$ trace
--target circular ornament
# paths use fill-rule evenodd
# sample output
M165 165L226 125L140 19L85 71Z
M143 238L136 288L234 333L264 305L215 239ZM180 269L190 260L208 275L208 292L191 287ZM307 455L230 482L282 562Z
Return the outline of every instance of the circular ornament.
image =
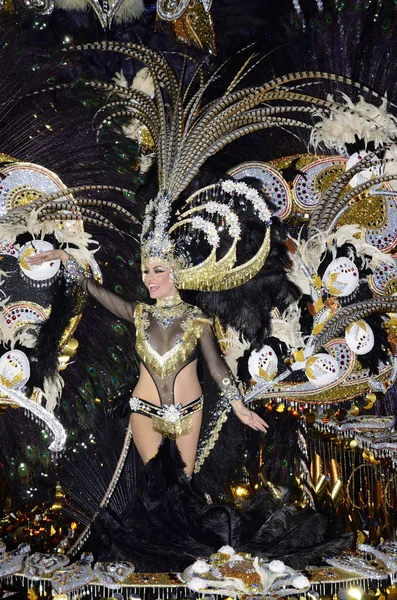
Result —
M22 388L27 382L30 376L30 369L29 360L24 352L17 350L10 350L1 356L0 361L0 380L1 384L9 388L18 389Z
M359 272L355 264L351 260L346 257L339 257L332 261L325 271L322 282L327 291L333 296L340 297L348 296L354 292L359 283Z
M269 345L265 345L258 351L253 351L250 356L248 362L248 368L251 375L256 381L263 379L268 381L273 379L277 375L278 367L278 359L274 350Z
M23 274L27 278L36 282L40 282L39 287L45 287L51 284L56 277L60 268L60 260L47 261L40 265L33 265L28 262L28 258L44 251L54 250L54 246L50 243L43 240L32 240L21 247L19 259L20 267Z
M338 378L339 374L339 367L336 359L328 354L324 353L319 353L309 358L306 363L305 373L310 382L317 386L322 386L330 384Z
M362 355L366 354L372 350L374 346L374 336L372 328L362 319L351 324L346 328L345 335L346 342L351 350L358 355Z
M0 189L0 217L17 207L28 204L37 200L43 196L62 190L66 189L64 185L57 175L44 167L31 163L18 162L7 166L2 167L2 181ZM65 198L70 199L70 194Z
M43 307L33 302L16 302L6 306L2 313L4 322L8 329L13 331L14 334L20 329L28 325L35 325L42 322L48 318L48 315Z

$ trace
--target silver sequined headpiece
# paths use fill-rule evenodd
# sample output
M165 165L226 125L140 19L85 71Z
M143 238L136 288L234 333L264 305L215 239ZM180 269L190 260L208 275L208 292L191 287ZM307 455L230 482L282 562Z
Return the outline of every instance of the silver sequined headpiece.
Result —
M171 202L169 196L163 192L159 192L155 199L150 201L145 211L141 237L141 247L142 263L150 258L155 258L167 263L169 263L174 254L175 248L168 231L170 225L171 209Z
M182 289L199 289L205 291L225 290L240 285L256 274L266 260L270 246L270 232L271 214L264 199L258 191L243 182L223 181L197 191L186 201L185 210L180 212L174 224L171 226L171 202L167 193L161 192L150 202L146 209L141 238L142 264L149 259L158 259L170 266L176 286ZM257 218L268 226L261 246L256 254L246 263L236 266L236 248L241 236L241 227L238 212L244 212L249 206ZM194 246L201 238L205 240L211 248L205 259L198 263L187 255L190 247L190 256L197 256ZM217 257L217 250L220 246L223 230L230 239L226 253L221 257Z

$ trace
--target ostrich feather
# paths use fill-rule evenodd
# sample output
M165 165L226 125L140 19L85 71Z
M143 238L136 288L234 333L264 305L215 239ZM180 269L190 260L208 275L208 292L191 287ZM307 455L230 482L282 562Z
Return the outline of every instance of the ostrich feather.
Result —
M271 335L276 338L285 343L288 348L299 348L305 345L302 334L300 324L301 311L296 303L291 305L285 310L280 319L274 318L271 321Z
M153 98L155 92L153 79L150 73L149 68L145 67L138 71L134 78L132 82L132 88L140 91L144 93Z
M227 346L227 351L224 357L230 369L235 377L238 378L237 372L238 370L238 360L242 357L246 350L249 350L251 344L245 340L241 339L237 331L230 327L228 327L226 333L226 337L218 340L220 344Z
M121 69L120 72L115 72L115 73L111 80L118 86L125 88L129 88L127 80L124 75L123 69Z
M28 348L33 348L37 341L37 334L35 331L36 327L32 324L30 324L17 330L11 341L11 348L14 348L17 343Z
M311 284L309 279L302 270L299 264L299 261L293 256L291 256L292 262L290 269L287 272L287 276L288 280L295 284L304 295L310 296L312 291Z
M65 10L73 10L83 12L88 11L90 7L90 3L86 0L54 0L55 6L57 8Z
M0 334L2 343L6 345L13 341L13 335L12 330L9 329L5 322L3 314L0 311Z
M342 94L345 103L330 109L328 117L321 120L314 126L311 133L310 142L315 151L322 142L329 149L334 149L347 144L354 144L357 137L363 140L366 146L372 141L376 148L386 145L397 138L397 119L386 111L387 105L387 99L383 99L379 108L372 103L366 102L361 96L356 105L346 94ZM330 101L334 100L332 96L327 96ZM317 113L321 118L321 113Z
M307 240L302 239L301 235L295 240L301 260L312 274L316 274L320 265L322 256L326 249L326 237L323 231L318 231Z
M43 393L45 397L46 401L46 409L53 414L58 404L61 397L64 385L64 381L60 374L56 373L52 378L46 377L45 376L43 384Z
M133 80L131 86L129 86L122 69L121 71L116 73L112 80L117 85L123 88L131 90L136 90L146 94L149 98L153 98L155 92L154 87L153 79L148 68L144 67L138 71ZM136 118L131 118L127 124L122 125L121 129L125 137L140 142L142 126L142 113L140 119ZM140 173L143 174L149 170L153 162L154 158L153 154L148 155L143 152L140 158ZM120 105L124 103L116 103ZM152 128L149 129L153 132ZM110 118L108 117L106 121Z
M140 164L139 171L142 175L148 172L152 165L155 159L155 154L151 153L153 154L148 154L141 156L140 160Z
M143 0L124 0L119 7L116 12L114 16L114 22L117 24L126 24L136 20L140 18L144 13L145 9Z
M388 264L393 267L394 263L394 260L391 255L386 254L380 251L379 249L362 239L363 229L357 224L344 225L328 236L328 245L332 245L334 244L338 247L342 246L347 243L353 245L358 255L364 258L370 257L366 262L373 268L380 264Z
M138 19L144 14L144 5L143 0L124 0L114 15L113 19L116 24L124 23L126 24ZM84 0L55 0L55 6L60 9L71 11L75 11L84 12L89 10L91 6L91 2ZM110 9L112 4L110 3Z

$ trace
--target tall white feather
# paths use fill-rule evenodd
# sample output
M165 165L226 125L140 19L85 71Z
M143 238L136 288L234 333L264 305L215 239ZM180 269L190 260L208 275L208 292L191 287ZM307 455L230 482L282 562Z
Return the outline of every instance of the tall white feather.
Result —
M237 332L229 326L226 333L226 337L218 340L220 344L226 345L227 351L225 357L224 357L230 369L235 377L237 377L237 362L240 357L243 356L244 352L249 349L250 345L246 340L241 340Z
M58 372L54 377L50 378L45 377L43 385L43 393L45 397L46 401L46 408L49 412L53 414L55 409L58 405L61 397L64 385L64 381Z

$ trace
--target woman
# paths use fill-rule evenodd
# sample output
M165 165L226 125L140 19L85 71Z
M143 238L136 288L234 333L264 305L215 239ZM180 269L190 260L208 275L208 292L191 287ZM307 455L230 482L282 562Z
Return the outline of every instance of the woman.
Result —
M221 477L225 461L235 464L233 448L237 441L223 425L234 426L228 416L231 407L239 419L253 429L265 432L268 424L254 412L245 407L211 330L210 321L200 309L182 301L172 279L181 275L172 259L146 258L143 264L143 279L154 305L128 302L99 285L84 274L84 269L63 250L55 250L31 256L30 263L35 266L58 258L64 262L66 280L77 283L88 293L114 314L133 323L136 330L135 349L140 361L140 375L130 400L131 413L129 431L145 466L120 512L103 500L96 508L91 524L95 535L90 538L90 548L102 561L127 560L134 562L138 571L158 571L183 570L198 557L207 557L225 544L233 546L237 551L254 553L267 558L280 558L295 569L319 562L353 543L350 535L337 536L325 517L308 508L302 510L288 503L289 494L274 495L272 489L260 490L253 501L240 512L232 506L210 504L204 493L208 488L208 461L215 465L215 477ZM199 355L220 390L215 398L209 397L210 408L203 402L202 391L198 376ZM109 493L117 492L119 477L128 459L125 444L109 488ZM85 459L85 478L90 477L95 487L95 476L87 468ZM79 539L83 542L90 530L89 525ZM91 485L78 492L87 495Z
M204 188L201 169L209 158L244 135L275 124L272 113L266 114L261 106L266 97L266 87L234 91L238 76L220 99L204 101L208 83L195 75L192 81L182 82L163 56L143 46L128 45L128 53L149 68L154 84L154 98L130 87L122 91L131 119L143 120L152 137L155 148L157 175L153 190L148 184L135 196L141 203L147 198L141 233L141 250L144 280L155 305L127 302L84 276L84 270L61 249L31 257L32 265L59 258L64 262L66 279L73 281L116 315L136 325L135 349L140 361L140 376L131 399L130 431L145 465L137 484L118 513L103 501L93 520L104 551L99 554L102 560L133 560L139 570L181 570L199 557L207 557L224 544L269 558L282 558L290 566L299 568L314 563L351 544L353 540L335 536L326 518L311 510L286 504L286 497L261 489L254 503L241 512L228 505L207 505L202 494L214 493L218 479L230 479L240 450L231 431L237 424L229 417L232 407L240 421L264 433L268 424L243 405L242 398L220 353L208 319L200 309L181 301L177 289L199 295L199 303L241 333L251 344L251 348L259 350L270 333L270 310L300 297L300 292L287 278L289 262L284 224L273 214L258 183L212 178ZM212 378L218 386L218 393L209 393L203 403L198 374L198 358L201 353L204 368L203 388ZM126 459L124 449L108 490L110 495L119 488L118 477ZM110 44L107 49L123 52ZM192 483L187 480L194 471Z
M164 437L174 437L189 477L193 473L202 418L202 391L197 372L198 356L200 351L222 393L231 402L233 410L239 420L253 429L266 432L268 424L253 411L245 407L237 387L220 351L211 329L210 321L199 309L184 303L171 279L171 268L166 263L155 258L148 260L143 267L143 278L150 295L157 303L153 306L128 302L89 279L83 277L83 271L65 250L53 250L33 255L29 260L32 266L59 259L65 264L67 278L78 278L82 288L117 316L135 323L137 331L137 352L140 359L140 374L130 402L131 410L130 425L135 445L145 465L155 453ZM179 355L170 368L165 357L170 354ZM185 333L186 341L181 343L181 336ZM195 338L194 346L191 337Z

